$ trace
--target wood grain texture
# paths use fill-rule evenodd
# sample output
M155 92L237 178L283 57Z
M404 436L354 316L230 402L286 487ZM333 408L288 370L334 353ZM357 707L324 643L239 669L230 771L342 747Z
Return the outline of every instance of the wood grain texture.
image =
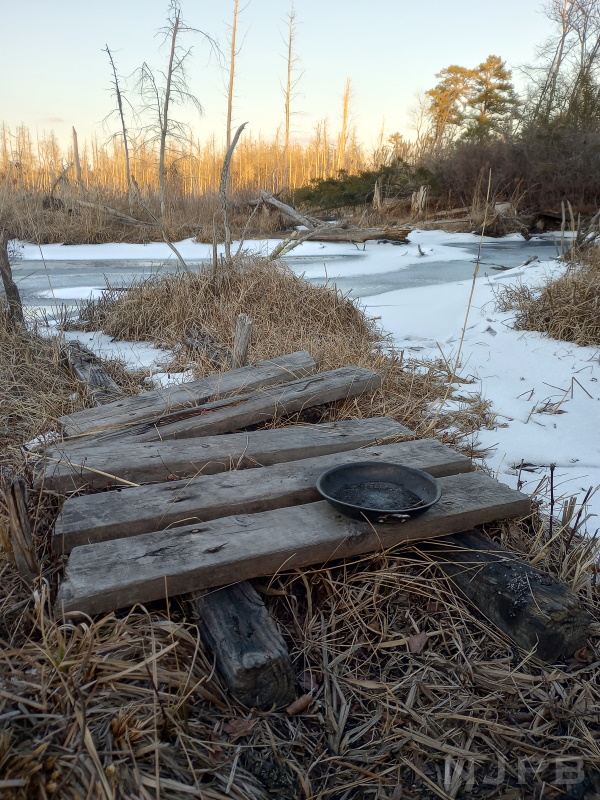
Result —
M298 425L284 428L153 443L107 443L91 447L83 440L79 446L66 449L61 444L46 450L47 461L40 461L36 468L35 486L59 492L71 491L88 485L92 488L125 485L123 481L141 484L222 472L235 468L242 469L296 460L331 453L342 452L388 440L413 436L410 430L389 418L368 419L311 425Z
M221 396L233 393L238 394L263 387L272 386L312 374L316 371L316 364L306 350L293 353L239 369L227 371L198 380L111 402L99 408L88 409L59 418L59 422L66 436L74 436L94 430L131 424L161 416L182 409L202 405Z
M534 650L537 657L544 662L554 662L572 655L586 644L591 620L590 614L583 608L578 596L562 583L532 567L479 531L470 530L422 546L427 555L438 563L440 571L449 578L477 609L521 648L528 652Z
M484 522L530 513L530 499L479 471L441 478L443 496L438 504L403 524L375 526L341 517L325 501L255 514L232 516L209 522L74 548L71 554L64 579L59 591L56 606L58 612L77 611L94 614L139 602L147 602L164 597L277 573L281 570L299 567L391 547L404 542L441 536L462 531Z
M433 439L373 447L326 455L252 470L236 471L191 479L144 486L114 492L77 497L67 500L54 528L53 548L56 553L68 553L76 546L136 535L141 533L238 514L263 512L267 510L317 501L321 498L314 484L321 473L333 466L360 461L390 461L421 469L435 476L454 474L471 471L471 461Z
M217 669L233 697L247 706L265 710L288 705L295 697L295 677L289 653L275 622L270 616L262 600L249 582L245 581L214 592L197 593L189 600L198 619L203 640L215 654Z
M97 355L87 348L82 342L76 340L67 343L62 349L61 354L75 376L79 384L88 394L95 405L99 406L113 401L117 402L125 396L123 391L104 369L104 365Z
M161 441L227 433L247 426L266 422L274 418L291 414L313 406L353 397L377 389L381 383L380 375L371 371L355 367L345 367L276 386L241 395L232 396L166 414L156 419L87 435L87 443L94 445L109 441ZM71 443L65 442L62 447L68 450ZM75 447L80 447L79 441L74 440Z

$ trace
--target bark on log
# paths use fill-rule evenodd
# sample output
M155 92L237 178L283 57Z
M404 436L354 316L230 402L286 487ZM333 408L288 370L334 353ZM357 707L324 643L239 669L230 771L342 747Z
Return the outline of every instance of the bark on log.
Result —
M124 393L118 385L106 372L99 358L80 341L76 340L67 344L63 349L63 356L75 375L78 382L89 394L93 402L97 406L125 397Z
M582 607L578 597L567 586L548 575L533 568L477 530L470 530L418 546L438 564L440 569L477 609L522 649L528 651L535 649L537 657L542 661L552 663L570 656L586 644L591 618L588 612Z
M293 667L286 645L274 621L269 614L262 600L251 584L246 581L214 592L198 594L190 598L192 607L199 620L202 637L215 655L217 668L231 694L246 706L267 710L273 707L287 706L295 697L295 683Z
M24 319L22 303L18 287L14 281L8 251L8 245L11 238L6 230L0 230L0 273L8 305L9 318L12 323L24 327L25 324Z

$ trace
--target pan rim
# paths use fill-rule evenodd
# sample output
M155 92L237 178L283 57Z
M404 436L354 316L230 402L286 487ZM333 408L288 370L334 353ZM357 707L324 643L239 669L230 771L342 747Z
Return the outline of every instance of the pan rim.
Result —
M440 500L442 493L441 483L435 477L424 471L395 461L361 461L336 465L326 470L317 477L316 486L317 490L325 500L337 507L344 507L355 512L363 512L381 516L386 515L419 513L428 509ZM370 468L383 465L388 466L399 467L412 473L416 476L422 478L431 483L436 490L435 498L424 505L390 509L376 508L352 504L336 498L323 489L322 485L326 478L333 473L359 467L366 467Z

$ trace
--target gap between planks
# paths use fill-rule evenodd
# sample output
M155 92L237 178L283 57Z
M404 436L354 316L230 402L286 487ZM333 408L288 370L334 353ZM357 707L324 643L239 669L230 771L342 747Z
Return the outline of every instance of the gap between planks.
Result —
M54 528L53 548L56 553L68 553L76 546L136 535L141 533L243 513L257 513L276 508L318 501L320 497L315 485L319 475L332 466L360 461L390 461L423 470L436 477L471 471L471 460L433 439L426 439L325 455L251 470L235 471L181 481L173 481L114 492L77 497L67 500Z

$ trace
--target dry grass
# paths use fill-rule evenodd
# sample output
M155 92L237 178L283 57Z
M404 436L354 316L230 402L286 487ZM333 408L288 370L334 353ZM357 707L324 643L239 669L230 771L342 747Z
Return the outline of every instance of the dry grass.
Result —
M144 226L129 224L103 210L102 206L129 216L127 195L121 192L110 192L99 188L82 194L69 187L52 201L44 192L36 191L23 194L0 184L0 219L3 226L10 230L11 236L36 243L93 244L112 242L146 243L152 241L162 241L162 234L155 225ZM203 242L224 241L224 231L219 196L213 192L197 197L176 194L171 197L164 222L169 237L174 242L194 237ZM247 202L255 198L258 192L240 191L230 197L230 224L234 239L244 231L251 209ZM286 227L280 215L265 212L256 215L254 229L247 234L267 233ZM154 213L158 213L158 196L147 190L143 201ZM137 205L133 217L139 221L153 223L145 209ZM81 205L80 199L96 207Z
M555 339L567 341L583 346L600 346L600 254L595 246L583 254L583 259L572 262L564 275L540 288L533 289L526 286L506 286L501 288L498 297L499 310L516 312L514 327L521 330L540 331Z
M600 766L599 721L600 597L596 580L596 544L575 537L569 546L560 531L550 540L540 517L490 527L489 532L526 559L568 582L591 608L595 621L589 647L576 661L543 668L531 655L519 653L479 614L457 597L426 554L411 545L341 563L280 574L268 582L255 582L282 629L299 678L299 694L312 689L316 700L306 712L290 719L284 712L262 713L240 707L226 695L183 598L90 619L56 619L52 608L60 569L45 545L61 499L46 492L30 496L30 515L43 571L33 594L21 584L6 554L0 558L0 797L21 800L37 798L144 800L310 798L316 800L443 798L578 798L600 789L596 777ZM443 364L422 364L385 358L386 341L350 300L328 288L308 285L283 268L248 259L234 271L151 281L85 308L89 325L123 338L150 338L174 346L189 326L203 327L230 346L235 315L243 311L254 317L252 360L306 347L325 369L353 363L382 370L385 387L371 399L355 400L320 414L341 419L387 413L414 427L425 424L432 404L445 392L449 369ZM559 784L561 771L574 765L583 779L573 787ZM488 410L464 411L464 428L476 427ZM65 408L41 398L47 424ZM49 371L59 371L51 342L42 354ZM200 375L214 370L202 356L195 367ZM29 437L33 430L24 423L18 437ZM73 387L64 375L63 400ZM408 646L419 633L423 647ZM181 362L193 355L182 350Z
M379 415L391 416L418 432L425 429L430 419L428 408L442 396L452 370L446 362L424 362L408 359L401 353L390 359L387 354L390 343L382 334L375 321L366 318L356 303L332 287L311 285L284 266L254 257L239 259L233 269L222 268L215 277L210 270L191 276L183 274L150 279L133 286L129 292L108 292L101 300L81 306L81 315L90 330L102 330L118 339L149 340L174 348L178 352L171 369L181 369L194 359L196 376L201 377L215 371L206 354L188 350L180 344L192 328L206 332L231 350L237 314L248 313L254 321L249 361L258 361L298 350L308 350L321 369L328 370L350 364L379 371L383 377L383 388L373 394L323 409L322 419L353 419ZM491 423L489 405L473 399L460 410L439 415L435 430L457 443L479 428Z

